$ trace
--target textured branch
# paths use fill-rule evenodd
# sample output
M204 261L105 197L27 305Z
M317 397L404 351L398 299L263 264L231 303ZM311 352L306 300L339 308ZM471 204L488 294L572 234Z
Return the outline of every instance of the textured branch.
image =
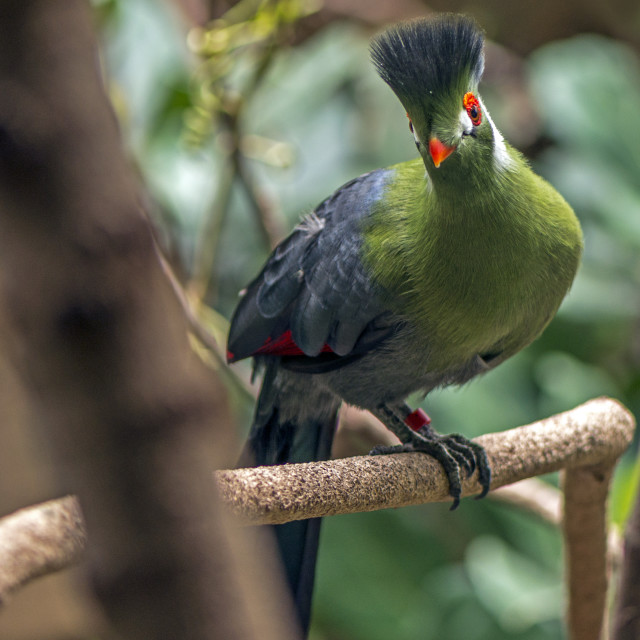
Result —
M31 580L66 567L78 561L86 546L87 538L82 515L76 498L70 496L62 499L23 509L0 520L0 607L7 601L11 593Z
M605 504L613 466L632 440L635 427L633 416L615 400L600 398L569 411L535 423L500 433L487 434L476 440L486 448L493 470L492 489L527 478L566 468L564 523L566 547L569 637L573 640L597 640L604 635L607 588L607 537ZM417 453L391 456L352 458L327 462L217 472L216 477L223 498L240 518L251 523L280 523L298 519L448 500L448 483L440 466L428 457ZM463 495L471 495L481 490L473 477L463 483ZM546 512L545 517L553 519L553 514Z
M614 400L599 398L572 410L532 424L500 433L489 434L478 439L485 447L493 465L495 488L530 477L565 468L565 535L567 550L570 636L572 640L594 640L600 637L604 615L606 591L606 542L605 501L612 468L633 437L634 420L630 413ZM215 477L223 499L242 521L249 523L280 523L295 519L395 507L418 503L448 500L446 479L438 464L420 453L375 457L364 456L317 463L216 472ZM0 586L0 600L28 579L77 561L82 550L83 530L80 521L76 521L79 544L69 546L61 543L57 554L53 543L47 554L32 560L34 565L8 573ZM30 528L30 509L0 521L0 541L24 527ZM65 540L68 521L58 518L49 518L46 540ZM69 498L34 507L33 511L66 512L72 505ZM540 515L551 522L559 523L554 492L552 509L543 508ZM33 542L28 536L21 535L14 549L28 550ZM464 495L480 491L474 479L464 482ZM539 490L536 486L536 496L526 498L540 504ZM0 545L0 565L4 564L5 556Z
M373 457L367 456L312 463L222 471L216 472L216 480L223 499L240 519L250 524L281 523L298 519L373 510L449 500L447 479L440 465L422 453ZM602 464L613 465L632 440L635 424L632 415L616 401L600 397L569 411L523 427L479 437L476 441L485 447L493 469L492 489L527 478L563 469ZM481 490L473 477L463 482L463 495L473 495Z
M601 465L570 469L566 472L564 480L565 503L564 514L565 557L568 581L568 610L567 623L570 640L598 640L605 637L604 629L607 591L607 540L606 501L614 465L609 462Z

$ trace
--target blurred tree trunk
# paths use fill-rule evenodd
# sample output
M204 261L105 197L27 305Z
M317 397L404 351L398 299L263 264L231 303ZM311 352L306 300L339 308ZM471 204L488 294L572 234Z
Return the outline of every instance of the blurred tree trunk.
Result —
M205 369L189 348L185 321L160 267L149 224L139 205L138 188L124 159L116 124L103 91L88 3L77 0L5 0L0 3L0 294L4 311L5 343L22 376L54 452L63 489L79 495L91 542L87 555L92 586L119 638L241 639L294 637L280 601L279 577L251 550L239 549L214 495L211 468L228 465L232 434L224 389L218 379Z

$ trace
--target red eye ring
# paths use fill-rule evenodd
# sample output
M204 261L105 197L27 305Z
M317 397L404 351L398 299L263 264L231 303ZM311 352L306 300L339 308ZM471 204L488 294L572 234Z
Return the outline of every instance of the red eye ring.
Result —
M473 93L469 92L464 95L463 100L463 105L467 112L474 126L478 126L482 120L482 116L480 104L478 100Z

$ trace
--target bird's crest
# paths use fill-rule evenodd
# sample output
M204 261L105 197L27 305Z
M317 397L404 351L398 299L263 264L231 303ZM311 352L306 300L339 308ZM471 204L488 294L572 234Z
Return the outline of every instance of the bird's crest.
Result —
M422 18L401 23L387 30L373 40L371 46L371 57L381 77L391 88L405 106L409 104L424 103L431 94L436 98L444 92L458 89L467 90L463 85L477 86L484 68L484 35L473 19L461 15L445 14L432 18Z

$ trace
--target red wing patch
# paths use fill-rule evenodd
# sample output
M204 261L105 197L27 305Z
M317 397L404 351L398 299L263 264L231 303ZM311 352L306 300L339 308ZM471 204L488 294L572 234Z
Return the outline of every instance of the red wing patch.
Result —
M262 346L251 354L252 356L261 355L290 356L304 356L304 353L293 340L291 330L288 330L275 339L268 337ZM228 350L226 356L227 362L232 363L247 356L236 357L234 353ZM333 353L333 349L326 343L321 349L321 353Z
M270 336L259 349L255 351L253 355L265 355L294 356L305 355L293 340L291 329L287 331L273 340ZM332 349L326 343L321 350L321 353L331 353Z

